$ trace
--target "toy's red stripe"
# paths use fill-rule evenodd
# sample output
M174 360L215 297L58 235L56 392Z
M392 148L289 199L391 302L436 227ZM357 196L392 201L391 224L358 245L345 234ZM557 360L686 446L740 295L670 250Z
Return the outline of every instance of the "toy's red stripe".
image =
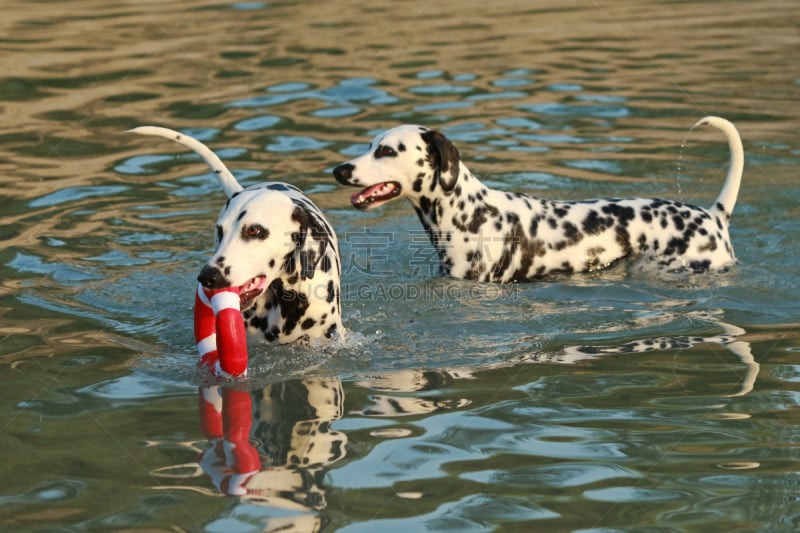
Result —
M212 372L216 371L217 363L222 371L237 377L246 373L248 359L246 331L239 307L238 288L232 287L214 291L206 290L199 283L195 299L194 326L195 339L201 358L198 364L209 368Z

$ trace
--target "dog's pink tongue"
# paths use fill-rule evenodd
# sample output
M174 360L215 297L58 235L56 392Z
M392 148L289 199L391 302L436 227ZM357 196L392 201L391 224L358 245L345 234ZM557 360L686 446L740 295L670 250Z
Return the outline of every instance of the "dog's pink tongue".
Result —
M367 188L352 194L350 200L352 205L357 206L364 203L364 202L369 196L369 192L371 188Z
M351 204L355 207L361 209L369 207L373 203L380 202L389 199L398 193L398 186L393 182L383 182L376 185L370 186L358 192L351 195Z
M266 276L257 276L249 281L245 284L237 288L237 292L240 294L253 291L260 291L266 288L266 283L267 279Z

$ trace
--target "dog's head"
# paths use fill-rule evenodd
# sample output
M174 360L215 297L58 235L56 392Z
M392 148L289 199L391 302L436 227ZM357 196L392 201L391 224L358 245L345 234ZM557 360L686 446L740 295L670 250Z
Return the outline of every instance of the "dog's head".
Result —
M416 206L423 195L429 195L439 188L444 195L451 194L456 185L460 170L460 156L454 145L440 132L416 125L405 125L387 131L374 138L366 153L334 168L333 173L338 182L344 185L362 187L361 191L352 195L351 204L361 210L374 208L400 197L408 197Z
M242 310L248 309L273 281L281 277L289 285L313 277L319 262L330 262L325 256L328 249L336 250L335 236L317 207L296 188L288 184L270 183L249 188L232 195L221 211L216 224L216 251L197 278L204 287L214 289L232 286L239 287ZM328 264L322 268L328 270L333 266Z

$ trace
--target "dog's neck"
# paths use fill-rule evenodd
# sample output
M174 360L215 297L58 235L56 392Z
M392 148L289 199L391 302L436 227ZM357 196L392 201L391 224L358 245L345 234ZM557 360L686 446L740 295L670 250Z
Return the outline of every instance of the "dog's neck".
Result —
M465 231L476 234L480 231L480 226L488 220L489 216L497 212L493 204L493 197L501 192L491 190L476 178L463 163L459 161L459 173L457 182L450 192L445 192L438 183L432 192L423 192L419 197L409 198L434 247L442 260L447 254L447 249L452 246L452 239Z
M305 329L300 322L307 319L317 321L329 315L328 326L335 325L337 333L342 331L341 322L337 315L341 307L339 279L329 273L319 271L311 278L303 276L301 269L297 268L293 273L285 273L272 281L265 292L260 297L252 309L262 308L267 311L264 318L267 322L264 328L267 341L293 342L305 334ZM326 296L331 289L334 294ZM247 319L252 312L244 314Z

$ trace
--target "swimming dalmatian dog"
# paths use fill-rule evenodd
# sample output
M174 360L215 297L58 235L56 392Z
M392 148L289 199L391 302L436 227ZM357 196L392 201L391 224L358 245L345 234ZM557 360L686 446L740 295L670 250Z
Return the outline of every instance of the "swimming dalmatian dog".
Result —
M744 162L742 143L735 127L725 119L709 116L694 124L715 126L726 135L730 151L730 166L721 193L711 208L707 209L670 200L637 198L576 201L555 201L519 193L490 189L480 182L464 164L456 147L439 131L416 125L405 125L383 132L371 142L368 152L334 168L333 173L339 184L363 188L351 197L351 204L359 210L373 209L397 198L406 197L414 207L438 255L442 273L457 278L501 283L536 280L553 274L595 271L606 268L625 258L655 261L658 266L667 270L699 272L724 269L736 262L728 231L729 221L738 195Z
M228 197L216 221L216 251L197 276L199 281L206 289L219 289L231 286L239 287L240 308L250 339L282 343L339 337L345 335L341 320L340 283L340 260L337 236L321 210L295 186L278 182L265 183L243 188L218 157L202 143L188 136L166 128L143 126L130 131L170 139L192 150L202 157L215 173Z

